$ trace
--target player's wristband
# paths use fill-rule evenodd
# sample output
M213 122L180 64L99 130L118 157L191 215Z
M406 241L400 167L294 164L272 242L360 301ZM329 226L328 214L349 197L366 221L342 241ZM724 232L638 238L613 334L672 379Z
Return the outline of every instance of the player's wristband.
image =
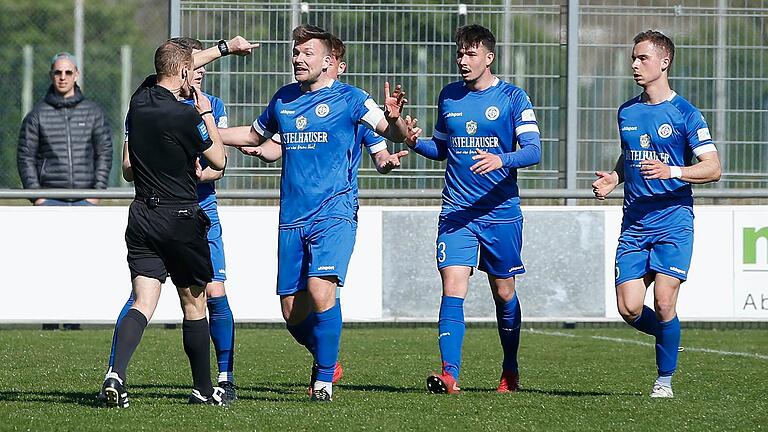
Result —
M222 57L227 56L229 53L229 49L226 41L222 39L217 42L217 47Z
M682 171L681 167L675 166L670 166L670 174L671 178L675 178L680 179L682 176Z
M211 114L211 115L213 114L212 110L209 110L205 111L201 113L200 114L201 117L207 114Z

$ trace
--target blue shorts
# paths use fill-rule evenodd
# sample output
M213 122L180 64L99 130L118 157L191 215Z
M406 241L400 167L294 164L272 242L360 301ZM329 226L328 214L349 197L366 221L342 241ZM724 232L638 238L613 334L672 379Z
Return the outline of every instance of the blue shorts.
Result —
M436 243L436 257L438 269L450 266L461 266L474 267L498 278L507 278L526 272L521 257L523 218L513 222L462 222L441 218L438 224L438 235Z
M217 202L214 195L211 196L201 201L200 205L210 219L211 223L210 228L207 235L213 269L212 281L217 282L222 282L226 281L226 266L221 226L217 209Z
M277 294L282 296L294 294L299 291L306 290L308 277L321 276L335 276L338 280L338 285L343 286L352 252L355 244L357 224L349 220L337 218L328 218L298 228L280 228L278 236L278 263Z
M650 272L661 273L685 281L690 267L693 247L693 228L685 227L653 234L641 234L627 230L620 235L615 264L615 285L617 286L629 280L640 279Z

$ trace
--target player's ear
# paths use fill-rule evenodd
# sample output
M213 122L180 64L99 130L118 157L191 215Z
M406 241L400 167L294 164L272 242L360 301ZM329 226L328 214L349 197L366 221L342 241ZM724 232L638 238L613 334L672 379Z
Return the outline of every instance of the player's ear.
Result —
M346 70L347 66L346 62L342 61L343 62L339 62L338 67L338 73L339 75L343 74Z
M662 71L667 71L670 65L670 60L668 56L666 56L661 59L661 67Z
M493 62L495 59L495 53L489 51L486 55L486 67L490 67Z
M332 62L331 57L330 55L327 55L323 57L323 71L327 71L329 67L330 67Z

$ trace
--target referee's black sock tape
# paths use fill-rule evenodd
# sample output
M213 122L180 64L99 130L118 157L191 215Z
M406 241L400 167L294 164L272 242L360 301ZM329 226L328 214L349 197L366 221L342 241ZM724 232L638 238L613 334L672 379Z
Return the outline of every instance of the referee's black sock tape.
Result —
M208 321L205 317L199 320L183 320L183 344L185 352L189 358L192 374L194 388L198 390L203 396L210 396L213 392L213 388L210 377L210 333Z
M115 350L115 354L113 371L117 373L124 383L126 382L126 371L131 358L142 338L143 332L147 325L147 319L139 310L131 308L119 323L117 330L117 336Z

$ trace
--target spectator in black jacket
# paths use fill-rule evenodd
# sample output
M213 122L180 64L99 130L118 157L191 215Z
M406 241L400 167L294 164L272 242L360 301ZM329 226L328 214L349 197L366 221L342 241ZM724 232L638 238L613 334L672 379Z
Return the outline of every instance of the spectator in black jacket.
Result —
M82 189L106 189L112 162L112 146L110 129L105 119L104 112L98 104L85 98L76 83L78 76L77 62L70 53L59 53L52 58L50 75L52 82L43 102L38 103L23 121L18 141L17 164L24 189L55 188ZM97 199L77 200L59 200L39 198L34 201L34 205L86 205L99 203Z

